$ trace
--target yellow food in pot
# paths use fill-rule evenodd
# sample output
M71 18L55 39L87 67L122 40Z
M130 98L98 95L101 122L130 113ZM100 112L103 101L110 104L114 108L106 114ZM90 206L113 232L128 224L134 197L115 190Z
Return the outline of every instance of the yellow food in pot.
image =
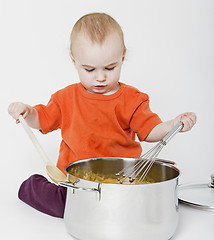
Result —
M91 171L79 171L79 169L70 169L69 172L70 174L83 179L85 180L97 182L104 183L121 184L121 183L118 179L118 177L117 176L113 174L109 174L95 173ZM145 184L154 183L155 181L150 178L147 175L146 178L139 184ZM128 178L123 181L122 184L130 184L129 178ZM138 182L139 178L136 178L132 183L132 184L136 184ZM122 178L121 180L123 180Z

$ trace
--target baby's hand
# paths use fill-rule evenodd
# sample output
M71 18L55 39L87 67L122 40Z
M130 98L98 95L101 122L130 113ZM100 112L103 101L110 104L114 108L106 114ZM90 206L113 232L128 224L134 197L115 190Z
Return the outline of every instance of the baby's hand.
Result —
M18 115L23 115L23 116L25 119L30 112L32 107L23 103L19 102L14 102L10 104L8 108L8 112L16 121L16 123L19 123L18 117L20 116Z
M195 124L197 120L196 114L192 112L187 112L185 113L184 113L178 116L173 120L175 125L176 123L177 125L178 121L181 121L182 122L184 126L183 127L181 130L181 132L185 132L191 130L191 129Z

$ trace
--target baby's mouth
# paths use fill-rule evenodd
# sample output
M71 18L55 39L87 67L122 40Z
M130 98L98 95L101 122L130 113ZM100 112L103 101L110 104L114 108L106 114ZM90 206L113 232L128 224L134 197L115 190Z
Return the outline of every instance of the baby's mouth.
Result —
M103 88L107 86L105 85L97 85L93 87L97 88Z

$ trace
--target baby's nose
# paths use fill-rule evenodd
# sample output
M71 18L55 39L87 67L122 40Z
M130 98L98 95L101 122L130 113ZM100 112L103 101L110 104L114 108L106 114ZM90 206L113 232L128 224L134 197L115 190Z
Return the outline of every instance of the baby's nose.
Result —
M99 82L104 82L106 79L105 72L101 71L98 71L97 73L96 80Z

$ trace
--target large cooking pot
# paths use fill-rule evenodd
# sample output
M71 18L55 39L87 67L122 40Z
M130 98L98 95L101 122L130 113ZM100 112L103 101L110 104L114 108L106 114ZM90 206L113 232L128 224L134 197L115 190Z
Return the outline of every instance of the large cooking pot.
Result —
M67 230L74 238L82 240L149 240L166 240L171 238L175 232L178 222L178 198L177 194L178 180L180 173L178 169L174 166L159 162L155 162L148 174L148 179L152 179L153 183L145 184L127 184L99 182L87 180L88 176L92 173L99 175L110 177L115 177L114 173L118 172L129 164L134 164L137 159L131 158L96 158L90 159L80 160L66 167L68 183L62 182L59 184L67 188L67 197L64 217Z

